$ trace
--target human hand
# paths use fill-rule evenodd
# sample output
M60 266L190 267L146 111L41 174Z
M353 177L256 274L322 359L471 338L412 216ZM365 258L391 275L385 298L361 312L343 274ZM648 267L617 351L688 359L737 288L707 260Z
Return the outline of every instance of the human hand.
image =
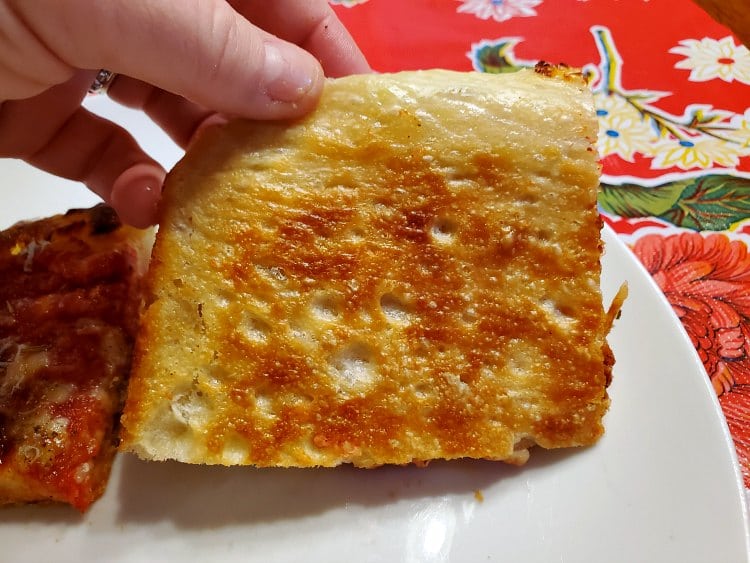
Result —
M80 107L98 69L105 68L119 74L107 92L112 99L124 105L145 111L179 146L186 147L201 127L226 115L265 119L297 117L313 109L320 94L324 77L370 71L362 54L325 0L128 0L124 2L103 2L92 0L0 0L0 157L15 157L60 176L81 181L115 208L125 222L142 227L153 224L165 171L139 147L134 138L124 129Z

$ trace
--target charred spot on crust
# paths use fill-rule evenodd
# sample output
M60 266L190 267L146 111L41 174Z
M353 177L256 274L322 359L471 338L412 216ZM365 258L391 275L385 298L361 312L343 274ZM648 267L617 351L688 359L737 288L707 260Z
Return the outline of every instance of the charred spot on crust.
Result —
M100 204L91 209L91 235L103 235L114 231L119 228L122 224L117 214L113 208L105 204Z
M554 64L541 60L534 66L534 73L551 78L558 78L566 81L585 84L586 82L583 74L580 69L570 67L564 63Z

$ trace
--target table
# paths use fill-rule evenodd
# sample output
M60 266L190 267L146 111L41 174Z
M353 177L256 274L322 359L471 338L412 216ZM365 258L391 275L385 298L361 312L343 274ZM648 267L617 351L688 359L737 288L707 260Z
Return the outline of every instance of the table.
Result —
M510 72L541 60L584 68L593 90L600 124L599 145L603 168L599 205L604 219L632 249L665 294L699 354L727 420L736 447L746 487L750 487L750 191L750 52L726 29L689 1L607 0L331 0L334 7L364 51L374 69L382 72L436 67L497 73Z

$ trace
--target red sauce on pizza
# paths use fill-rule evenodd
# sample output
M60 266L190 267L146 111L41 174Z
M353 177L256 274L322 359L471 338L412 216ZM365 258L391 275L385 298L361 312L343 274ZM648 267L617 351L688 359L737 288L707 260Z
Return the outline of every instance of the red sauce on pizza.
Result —
M109 208L100 207L17 226L0 234L0 502L61 501L84 511L104 491L116 446L116 426L127 376L140 299L138 253L134 230L121 227Z

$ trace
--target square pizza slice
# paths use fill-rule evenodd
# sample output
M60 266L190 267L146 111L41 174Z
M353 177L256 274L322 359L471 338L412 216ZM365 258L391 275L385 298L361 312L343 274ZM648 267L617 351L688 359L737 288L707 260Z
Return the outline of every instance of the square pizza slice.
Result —
M147 459L177 459L185 462L269 466L334 466L345 462L364 467L466 457L524 462L533 443L548 448L590 445L602 435L612 357L605 338L610 327L600 292L601 221L596 203L599 174L593 99L579 71L540 64L537 69L499 75L436 70L347 77L328 82L318 108L308 116L291 122L237 121L205 133L168 177L149 281L149 304L143 316L123 420L123 447Z
M67 503L83 511L104 492L117 444L117 425L128 374L141 301L140 281L146 267L152 234L122 225L112 209L102 205L86 210L72 210L66 214L18 224L0 233L0 504L52 501Z

